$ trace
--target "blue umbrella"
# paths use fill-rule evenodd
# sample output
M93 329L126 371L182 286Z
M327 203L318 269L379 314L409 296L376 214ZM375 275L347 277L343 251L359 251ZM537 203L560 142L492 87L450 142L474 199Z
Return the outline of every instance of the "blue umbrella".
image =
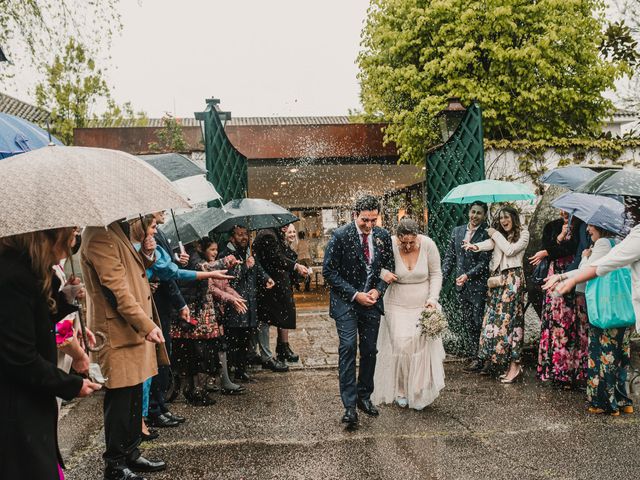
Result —
M599 227L618 234L623 233L625 225L625 209L623 204L611 198L603 196L572 192L566 192L551 203L553 207L563 210L589 224Z
M592 170L591 169L577 166L570 166L566 167L556 168L547 172L540 177L541 183L557 185L573 190L597 176L597 173Z
M36 125L21 118L0 112L0 159L6 158L11 156L44 147L52 143L58 145L63 145L60 141L50 136L48 132Z

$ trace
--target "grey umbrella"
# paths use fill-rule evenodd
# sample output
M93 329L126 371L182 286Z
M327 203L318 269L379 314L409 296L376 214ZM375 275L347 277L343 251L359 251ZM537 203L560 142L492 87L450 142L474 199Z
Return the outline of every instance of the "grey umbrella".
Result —
M74 226L105 226L120 219L173 208L189 208L189 204L167 179L140 159L121 151L83 147L48 146L0 161L0 197L3 203L0 213L0 237L54 228Z
M180 214L175 216L175 225L167 223L159 227L169 239L172 244L187 244L205 237L218 225L224 221L229 217L228 213L219 208L213 207Z
M252 230L256 230L268 228L275 228L295 222L300 219L284 208L270 201L262 199L237 199L227 203L224 208L229 217L223 221L213 229L214 232L219 233L231 231L235 225L240 225Z
M541 183L557 185L573 190L594 178L598 174L591 169L577 166L570 166L566 167L556 168L547 172L540 177Z
M607 170L599 174L591 180L574 190L579 193L585 193L603 195L609 196L614 195L633 196L637 197L640 196L640 171L633 169L624 169L620 170Z

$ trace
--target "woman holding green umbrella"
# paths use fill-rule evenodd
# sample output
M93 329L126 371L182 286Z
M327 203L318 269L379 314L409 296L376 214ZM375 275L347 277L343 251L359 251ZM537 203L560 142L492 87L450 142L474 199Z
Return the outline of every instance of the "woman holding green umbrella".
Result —
M500 208L492 228L487 229L490 239L476 244L466 244L464 248L474 251L493 251L490 267L492 274L488 281L488 299L483 323L478 357L483 360L485 366L481 374L495 373L499 370L504 372L501 378L502 383L513 383L522 374L521 357L524 335L524 295L526 290L523 269L523 261L524 253L529 241L529 232L521 226L518 213L511 205Z

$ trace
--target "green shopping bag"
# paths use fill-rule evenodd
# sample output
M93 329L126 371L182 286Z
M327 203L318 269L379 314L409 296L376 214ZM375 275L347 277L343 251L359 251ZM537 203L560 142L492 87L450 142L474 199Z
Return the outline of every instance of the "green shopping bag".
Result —
M622 328L630 327L635 325L635 315L632 302L631 270L628 266L613 271L604 276L596 278L587 282L585 294L588 314L590 324L601 329Z

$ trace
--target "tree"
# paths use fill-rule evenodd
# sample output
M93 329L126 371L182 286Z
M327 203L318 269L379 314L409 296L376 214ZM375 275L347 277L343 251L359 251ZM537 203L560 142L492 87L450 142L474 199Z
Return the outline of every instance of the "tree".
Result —
M56 46L66 45L69 38L75 38L86 45L93 45L108 48L113 34L121 30L120 15L118 11L119 0L57 0L53 2L49 0L0 0L0 46L15 68L20 68L26 65L43 65L49 63ZM11 68L4 64L0 71L0 81L11 76ZM97 55L97 48L91 52Z
M182 126L180 120L167 113L163 116L162 120L164 127L155 131L158 141L150 143L149 146L150 150L157 152L186 152L189 148L188 144L184 137Z
M96 65L95 61L89 56L86 48L81 44L70 38L65 48L63 55L56 55L52 64L45 66L45 80L36 85L36 101L37 105L51 112L50 123L52 133L65 144L69 145L73 143L73 129L87 127L90 121L98 118L93 110L96 105L102 102L106 103L107 109L102 118L109 121L113 124L117 124L125 118L133 118L142 123L147 119L143 112L134 113L133 107L128 102L121 106L116 104L111 97L109 88L102 71Z
M588 136L598 133L602 120L612 113L613 103L602 95L608 89L613 89L615 80L630 70L624 61L604 58L600 53L604 38L603 4L598 0L411 0L372 0L362 37L363 50L359 56L361 98L366 116L389 121L385 139L396 142L402 161L423 162L426 149L437 141L434 117L445 106L447 97L460 97L466 105L476 98L482 104L485 133L489 138L526 139L533 140L567 136Z

